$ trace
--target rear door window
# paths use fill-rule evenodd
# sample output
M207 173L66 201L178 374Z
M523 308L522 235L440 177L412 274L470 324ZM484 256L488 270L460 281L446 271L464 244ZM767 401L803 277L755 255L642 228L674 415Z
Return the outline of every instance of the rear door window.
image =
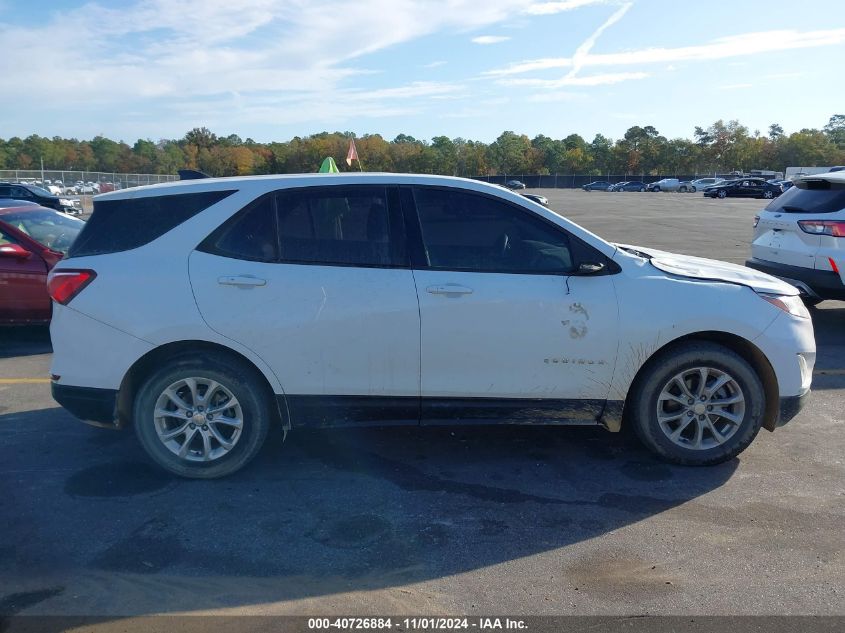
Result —
M275 262L278 254L277 242L275 206L272 194L257 200L238 213L200 246L201 250L232 258L255 261Z
M845 210L845 183L835 183L825 180L811 180L802 182L791 187L768 205L765 210L775 212L798 213L830 213Z
M370 267L407 267L404 230L401 214L397 206L389 204L387 188L376 186L353 187L316 187L279 192L277 198L279 245L279 262Z

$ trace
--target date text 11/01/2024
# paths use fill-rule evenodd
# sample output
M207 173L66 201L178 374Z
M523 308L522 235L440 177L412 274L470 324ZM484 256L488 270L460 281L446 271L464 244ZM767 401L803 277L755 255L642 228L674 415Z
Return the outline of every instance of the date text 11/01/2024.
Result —
M475 618L457 617L453 618L443 617L408 617L402 618L380 617L340 617L336 618L308 618L308 629L317 631L324 630L339 630L343 631L362 630L382 630L395 628L406 631L417 630L425 631L448 630L527 630L527 625L524 620L498 617L479 617Z

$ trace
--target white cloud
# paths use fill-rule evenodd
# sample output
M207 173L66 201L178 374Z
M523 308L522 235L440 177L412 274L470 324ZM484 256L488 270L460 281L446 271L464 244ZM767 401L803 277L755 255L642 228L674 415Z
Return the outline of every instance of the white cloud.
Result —
M608 54L590 54L583 57L581 63L583 67L638 65L658 63L670 63L682 61L704 61L747 56L769 52L836 45L845 43L845 29L822 30L802 32L794 30L783 30L755 32L717 39L707 44L673 48L652 48ZM504 76L560 68L571 68L574 63L574 58L545 58L514 63L506 67L488 71L484 74L494 76Z
M565 91L549 91L530 95L527 99L527 101L537 103L570 102L580 100L586 96L582 93L578 93Z
M373 113L380 111L375 99L411 101L414 108L420 108L422 99L446 92L433 86L400 85L373 91L345 89L351 78L374 73L361 65L361 56L438 32L468 32L501 23L528 6L531 0L487 0L480 5L474 0L450 0L444 10L434 10L426 0L323 0L318 2L282 0L132 0L117 8L110 3L92 2L56 12L27 26L0 22L0 74L8 85L26 85L28 89L17 98L16 109L50 112L70 123L82 113L128 110L138 111L180 103L186 118L192 110L186 104L196 104L199 111L212 111L236 93L243 108L280 108L277 120L292 114L280 104L296 104L302 109L295 117L310 116L314 103L330 102L337 111L345 108L339 98L367 101ZM33 46L32 42L66 42L71 33L74 45L62 47L60 61L51 47ZM270 103L261 100L267 93L275 97Z
M600 4L605 4L608 0L566 0L562 1L538 2L530 4L525 10L525 13L531 15L549 15L572 10L586 6Z
M568 75L558 79L521 78L503 79L499 81L502 85L535 87L553 90L568 86L591 86L615 84L625 81L649 78L649 73L639 72L622 73L609 73L587 76L580 76L572 77Z
M501 36L485 35L472 38L472 42L476 44L483 45L488 45L495 44L507 41L511 39L509 36Z

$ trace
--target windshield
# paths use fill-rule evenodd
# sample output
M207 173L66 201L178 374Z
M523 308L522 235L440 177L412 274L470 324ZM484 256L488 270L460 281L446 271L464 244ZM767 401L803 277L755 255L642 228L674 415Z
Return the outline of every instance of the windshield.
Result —
M21 231L48 248L62 253L66 255L72 243L84 225L83 221L55 211L47 210L21 211L0 216L3 221Z

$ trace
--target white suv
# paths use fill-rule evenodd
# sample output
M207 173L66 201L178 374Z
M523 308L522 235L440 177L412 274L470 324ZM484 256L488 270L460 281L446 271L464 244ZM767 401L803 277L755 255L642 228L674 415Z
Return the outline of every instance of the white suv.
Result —
M51 331L54 348L52 393L57 401L83 420L114 427L132 424L144 448L159 465L179 475L208 478L232 473L254 457L273 423L285 428L398 424L595 424L616 432L629 423L651 450L678 464L711 464L730 459L747 447L762 426L770 430L794 417L809 391L815 352L812 324L794 286L744 267L612 244L516 193L478 181L413 175L347 174L207 179L157 185L97 196L94 214L47 283L55 303Z
M795 180L794 185L768 205L755 219L755 231L751 249L752 258L746 262L747 266L772 274L798 287L806 303L813 305L825 299L845 300L845 170L802 177Z

